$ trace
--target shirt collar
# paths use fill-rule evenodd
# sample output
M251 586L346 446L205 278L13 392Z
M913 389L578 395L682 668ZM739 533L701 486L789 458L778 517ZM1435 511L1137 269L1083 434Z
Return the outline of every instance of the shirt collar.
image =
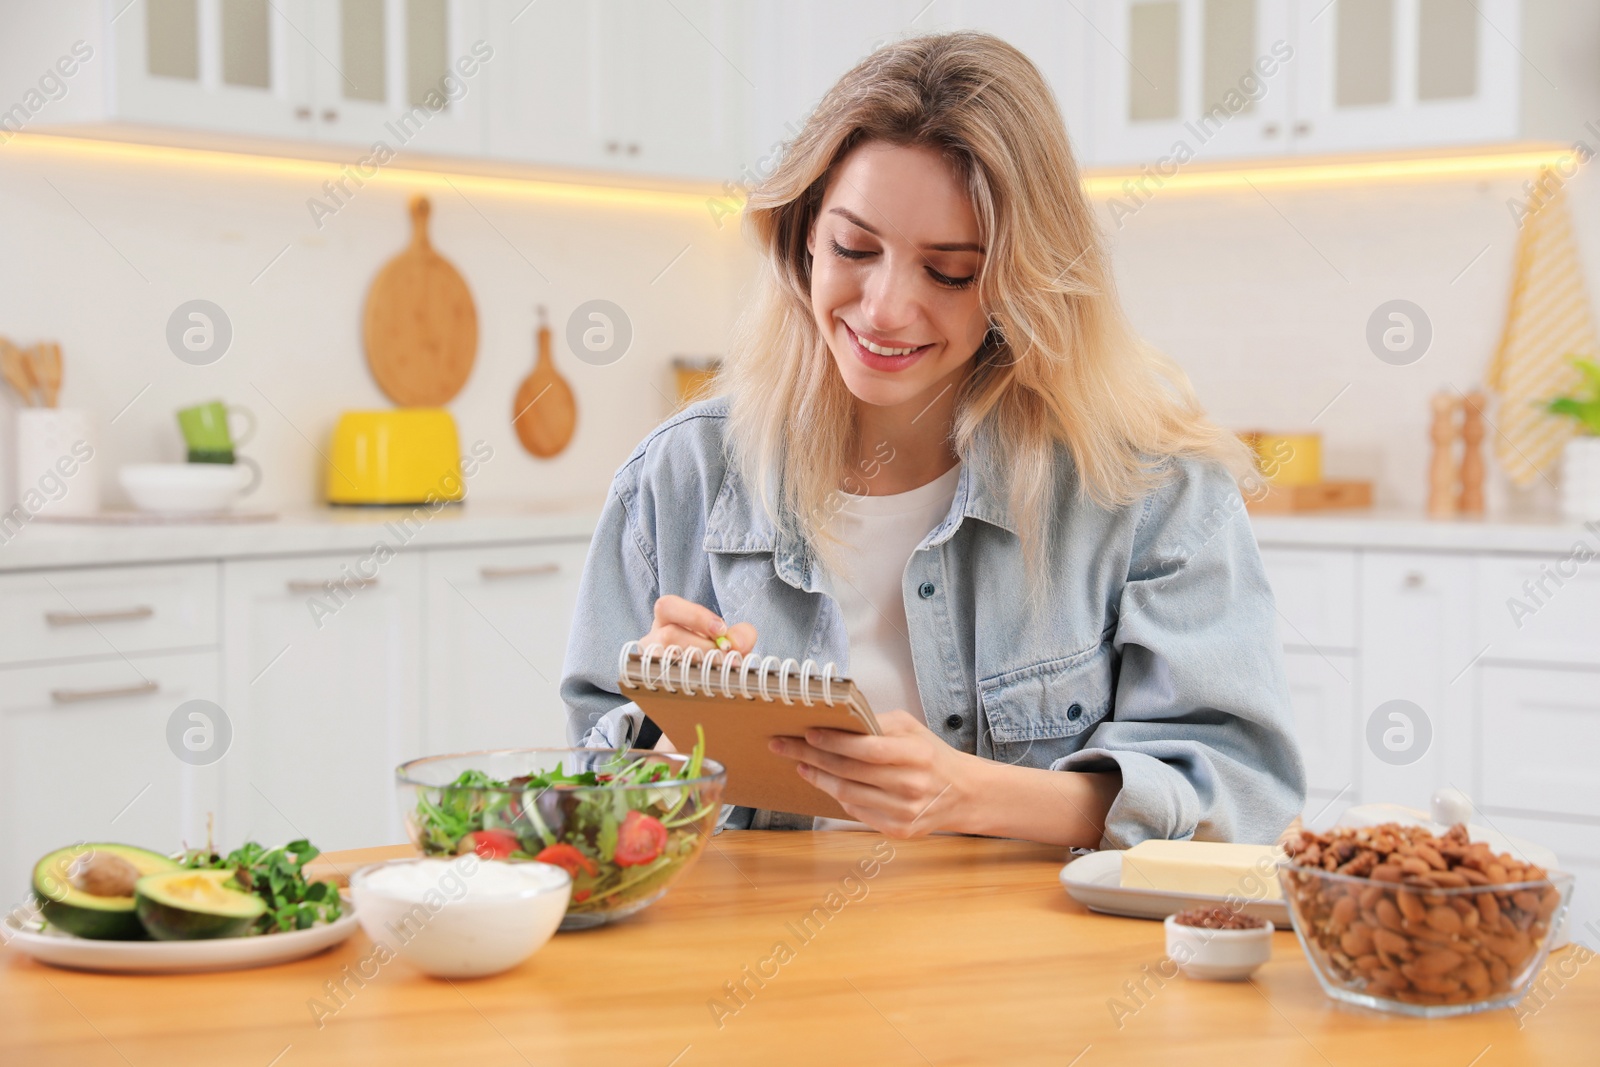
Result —
M774 572L789 585L807 592L821 592L822 578L819 565L801 537L778 526L755 493L746 484L731 462L708 518L702 546L705 552L735 554L772 553ZM994 485L990 450L981 436L963 465L949 512L918 547L934 548L950 540L966 518L975 519L1017 535L1017 528L1002 485Z

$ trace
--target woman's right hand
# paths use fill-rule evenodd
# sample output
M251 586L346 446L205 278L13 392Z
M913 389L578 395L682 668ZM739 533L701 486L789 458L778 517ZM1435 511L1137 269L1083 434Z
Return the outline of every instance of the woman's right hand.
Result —
M672 645L709 651L717 647L716 638L724 635L731 646L728 650L749 654L754 648L757 636L755 628L747 623L737 623L730 627L710 609L675 595L659 597L654 606L653 629L639 640L641 649L649 649L652 644Z

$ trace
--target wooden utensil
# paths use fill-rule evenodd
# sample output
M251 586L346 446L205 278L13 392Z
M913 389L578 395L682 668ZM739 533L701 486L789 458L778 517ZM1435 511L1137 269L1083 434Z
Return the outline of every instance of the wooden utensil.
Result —
M24 352L7 339L0 338L0 374L17 394L24 406L36 406L35 392L36 386L31 367L31 362Z
M61 349L59 344L54 342L39 342L26 352L33 378L43 398L43 407L57 408L63 373Z
M401 406L441 406L454 397L465 384L475 360L478 337L477 316L470 291L458 271L432 247L426 230L431 207L427 198L419 195L409 201L413 230L411 245L384 266L373 282L364 312L364 345L369 366L381 390Z
M1458 418L1461 404L1448 391L1440 390L1431 400L1432 417L1430 436L1433 447L1429 471L1428 516L1435 518L1447 518L1455 515L1457 510L1457 468L1455 456L1455 446L1459 436Z
M521 442L527 451L540 458L551 458L567 448L574 433L576 421L575 399L569 385L554 367L551 352L552 342L545 309L541 304L538 308L537 358L534 370L522 381L514 400L512 421Z
M1483 412L1486 402L1485 393L1474 388L1463 396L1462 422L1461 431L1463 449L1460 470L1458 512L1464 515L1482 515L1485 510L1484 484L1485 470L1482 445L1486 422Z

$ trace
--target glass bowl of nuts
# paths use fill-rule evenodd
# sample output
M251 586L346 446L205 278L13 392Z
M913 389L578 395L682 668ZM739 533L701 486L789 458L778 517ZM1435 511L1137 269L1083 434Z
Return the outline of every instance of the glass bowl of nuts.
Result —
M1296 933L1323 989L1336 1000L1390 1012L1423 1017L1443 1017L1515 1005L1523 998L1546 959L1570 901L1574 879L1492 851L1486 843L1469 841L1466 828L1459 823L1438 837L1422 827L1390 823L1372 827L1336 828L1326 833L1306 832L1284 843L1288 859L1279 865L1279 875Z

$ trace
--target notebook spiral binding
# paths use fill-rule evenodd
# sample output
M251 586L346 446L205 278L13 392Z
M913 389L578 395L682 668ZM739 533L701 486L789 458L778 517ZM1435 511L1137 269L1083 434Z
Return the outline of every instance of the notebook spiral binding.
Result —
M823 705L834 707L833 683L841 679L832 661L820 668L811 658L799 663L796 659L717 651L654 643L644 649L638 640L623 645L619 656L618 675L621 686L629 689L664 690L670 693L752 699L774 700L768 689L776 667L776 698L792 707L796 696L805 707L814 707L809 684L813 676L821 682ZM629 658L635 653L639 654L638 685L629 680ZM751 673L757 674L757 694L753 694L749 687ZM691 674L699 658L698 675ZM799 683L790 689L791 676ZM716 681L711 680L714 669L718 675Z

